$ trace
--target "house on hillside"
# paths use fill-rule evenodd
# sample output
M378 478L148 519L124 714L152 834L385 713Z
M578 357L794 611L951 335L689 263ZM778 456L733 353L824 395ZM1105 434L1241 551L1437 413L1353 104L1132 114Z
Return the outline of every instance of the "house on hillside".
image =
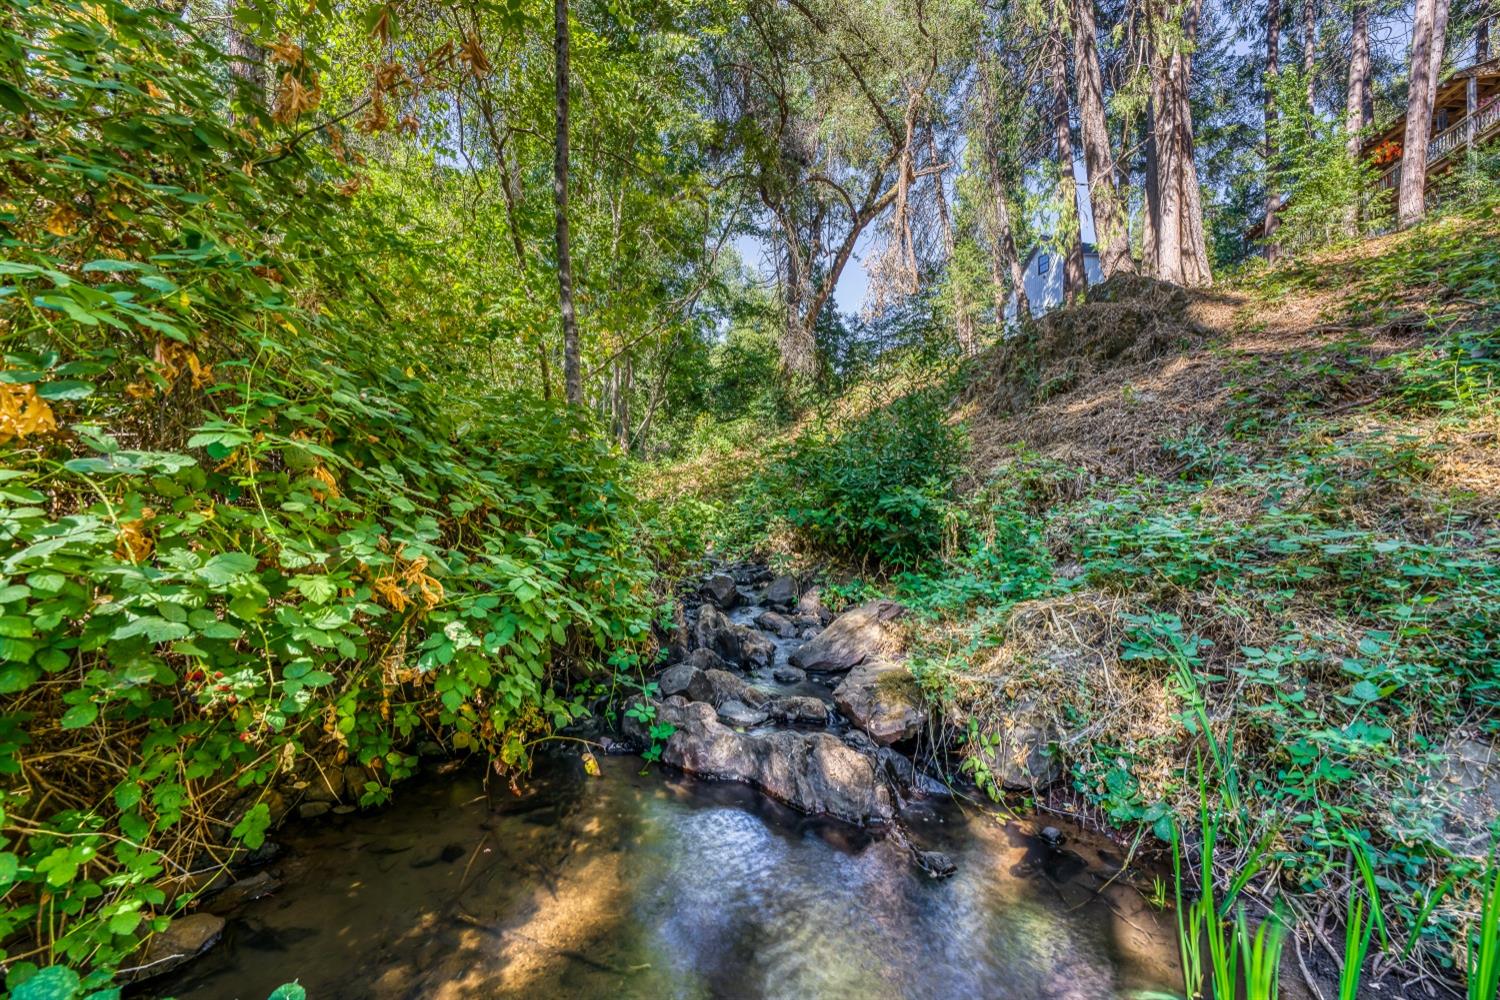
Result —
M1500 56L1447 75L1439 84L1434 103L1432 132L1429 140L1427 168L1429 179L1451 169L1471 148L1493 141L1500 136ZM1403 114L1365 142L1363 155L1383 171L1377 181L1377 189L1398 189L1407 121Z
M1449 171L1471 149L1500 139L1500 56L1449 74L1440 82L1435 97L1432 126L1428 149L1427 171L1429 190L1432 179ZM1375 182L1376 191L1394 191L1399 188L1407 118L1402 114L1388 122L1368 139L1362 147L1362 156L1381 171ZM1246 234L1251 243L1265 238L1265 220L1262 216ZM1285 205L1290 201L1290 196L1284 195L1278 204Z
M1038 243L1023 261L1023 282L1032 315L1039 316L1049 311L1063 301L1063 256L1054 250ZM1086 242L1083 246L1084 267L1087 284L1092 285L1101 281L1103 277L1098 254L1094 245ZM1017 297L1013 291L1006 306L1005 319L1008 326L1016 321Z

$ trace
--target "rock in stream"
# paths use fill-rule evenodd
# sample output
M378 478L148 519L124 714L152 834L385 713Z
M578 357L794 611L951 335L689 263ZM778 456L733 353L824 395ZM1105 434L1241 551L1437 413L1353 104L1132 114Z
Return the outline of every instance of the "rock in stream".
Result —
M895 816L892 797L871 759L828 733L782 730L765 733L741 733L721 722L713 706L705 702L689 702L677 695L655 704L655 722L672 724L676 729L663 748L661 761L701 778L744 782L804 813L834 817L854 824L888 824ZM648 726L628 717L625 731L644 746L649 743Z

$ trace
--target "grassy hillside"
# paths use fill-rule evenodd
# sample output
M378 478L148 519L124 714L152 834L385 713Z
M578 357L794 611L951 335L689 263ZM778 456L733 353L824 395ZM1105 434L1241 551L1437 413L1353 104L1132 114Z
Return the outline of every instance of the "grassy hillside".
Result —
M1137 279L1117 280L994 347L963 371L911 380L873 379L886 405L856 405L782 438L696 464L691 479L715 484L692 500L714 523L720 548L759 547L822 568L837 596L892 593L917 609L911 665L940 709L965 772L998 793L989 765L995 743L1019 732L1042 731L1066 776L1049 803L1168 841L1174 827L1196 838L1200 801L1218 816L1224 882L1243 868L1259 869L1244 892L1264 902L1280 886L1302 925L1337 943L1350 893L1368 894L1351 856L1373 858L1393 976L1453 976L1474 918L1496 809L1471 786L1496 774L1461 762L1491 759L1500 695L1500 424L1500 210L1491 207L1280 268L1250 270L1211 290L1191 293Z

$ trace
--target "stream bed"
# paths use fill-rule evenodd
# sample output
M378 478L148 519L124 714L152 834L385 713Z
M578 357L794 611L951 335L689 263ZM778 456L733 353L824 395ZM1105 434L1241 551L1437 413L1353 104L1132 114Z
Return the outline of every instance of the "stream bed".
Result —
M642 775L639 757L601 757L602 775L588 776L579 757L561 753L542 759L517 796L498 778L485 784L483 771L429 772L403 785L391 806L372 814L326 817L282 830L283 853L269 867L276 891L231 911L223 940L206 955L150 987L150 995L260 1000L281 983L297 978L315 1000L363 997L755 998L770 997L987 998L991 1000L1122 1000L1169 987L1177 977L1170 921L1150 907L1138 891L1108 877L1121 860L1108 843L1064 827L1061 846L1035 835L1036 824L938 800L910 805L901 817L911 837L953 857L958 873L941 881L927 876L891 838L796 813L741 785L701 782L655 768Z

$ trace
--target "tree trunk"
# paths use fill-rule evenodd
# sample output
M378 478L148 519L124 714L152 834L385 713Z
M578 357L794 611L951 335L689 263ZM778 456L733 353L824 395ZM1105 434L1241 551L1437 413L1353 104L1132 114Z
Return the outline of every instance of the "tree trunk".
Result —
M1003 182L997 179L991 179L995 198L996 242L1009 274L1016 300L1016 316L1018 320L1031 314L1031 306L1024 280L1024 272L1014 237L1014 229L1009 210L1008 196L1004 189Z
M776 215L783 234L785 249L784 305L785 317L778 346L783 368L793 375L810 377L816 374L815 316L810 322L806 318L806 304L812 299L812 292L798 241L795 220L784 211L777 211Z
M1371 68L1371 57L1369 35L1369 0L1362 0L1354 6L1351 36L1351 54L1346 101L1346 114L1347 150L1352 159L1360 155L1364 130L1371 124L1373 117L1373 106L1370 80Z
M569 62L569 29L567 0L555 0L555 116L556 132L554 166L554 196L556 212L556 248L559 288L559 301L563 339L565 396L570 405L581 406L583 402L579 336L574 308L568 220L568 172Z
M1190 49L1195 42L1200 8L1196 1L1187 8L1179 25L1169 24L1174 4L1162 2L1148 7L1151 38L1150 133L1148 148L1148 204L1155 204L1151 226L1154 235L1156 276L1166 281L1193 286L1211 284L1202 214L1201 191L1193 159L1194 145L1189 89L1191 74Z
M1371 71L1371 57L1369 37L1369 0L1356 0L1352 13L1351 40L1351 52L1345 110L1346 154L1351 161L1357 163L1361 156L1365 131L1373 122L1373 102L1370 77ZM1345 231L1349 237L1357 236L1360 216L1360 205L1356 199L1346 208Z
M1064 46L1059 29L1054 24L1049 43L1049 60L1053 103L1052 112L1058 171L1057 218L1059 248L1064 259L1063 282L1063 302L1072 303L1083 290L1086 282L1077 211L1077 191L1071 135Z
M1188 285L1205 286L1213 283L1209 261L1199 178L1196 170L1194 130L1192 121L1190 84L1192 72L1192 53L1195 49L1203 0L1190 0L1183 19L1183 42L1178 51L1180 71L1176 76L1178 128L1180 133L1179 147L1183 155L1178 172L1184 207L1184 270Z
M1097 48L1094 0L1070 0L1076 84L1080 119L1080 135L1084 151L1091 208L1102 274L1106 279L1116 273L1134 271L1129 251L1129 237L1114 184L1115 174L1114 158L1110 146L1104 102L1102 76Z
M1315 93L1314 78L1316 66L1316 23L1317 15L1316 0L1302 0L1302 70L1304 79L1307 108L1314 109Z
M1434 21L1428 81L1430 100L1435 100L1438 84L1441 78L1442 65L1445 55L1446 36L1450 10L1450 0L1437 0L1434 6Z
M1143 189L1144 210L1142 214L1142 261L1144 273L1154 275L1161 274L1160 265L1158 224L1161 217L1160 164L1156 142L1156 89L1153 85L1148 93L1146 113L1143 124L1145 133L1143 143L1145 167Z
M226 53L230 58L229 66L231 75L238 84L239 95L249 104L259 107L264 106L266 89L265 51L248 36L233 14L242 4L242 0L230 0L226 5L227 22Z
M1490 57L1490 17L1486 16L1477 23L1475 30L1475 64L1488 61Z
M1278 226L1277 213L1280 199L1275 183L1277 151L1273 133L1278 120L1274 83L1279 74L1280 25L1282 15L1280 0L1267 0L1266 28L1266 53L1263 96L1264 110L1264 134L1266 182L1263 235L1265 242L1265 255L1269 261L1276 258L1276 244L1271 240Z
M1434 96L1432 87L1436 9L1445 0L1417 0L1410 52L1409 92L1397 210L1398 224L1404 228L1418 222L1425 212L1425 180Z

